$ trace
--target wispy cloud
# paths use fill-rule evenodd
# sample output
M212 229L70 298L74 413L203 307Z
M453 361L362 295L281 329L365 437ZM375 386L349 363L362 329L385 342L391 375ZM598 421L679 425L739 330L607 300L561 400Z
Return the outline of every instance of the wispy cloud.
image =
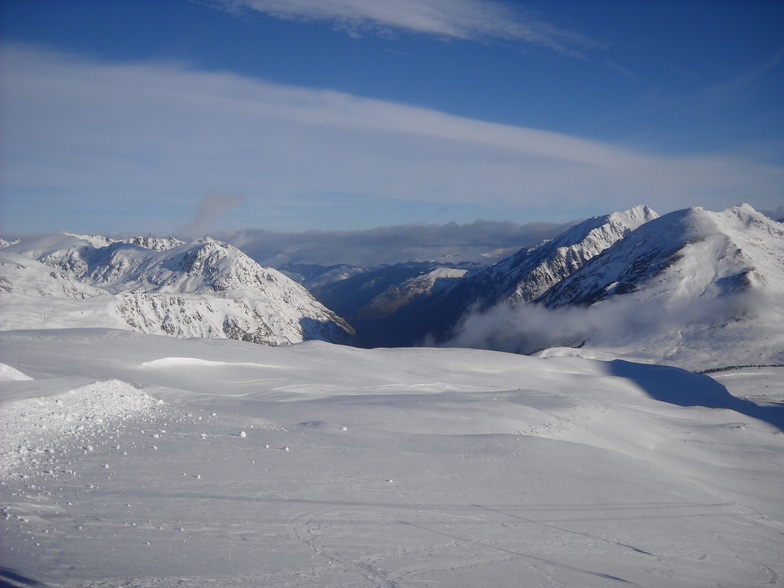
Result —
M244 201L245 197L241 195L232 195L226 194L213 190L204 197L196 206L194 210L195 217L177 232L191 238L197 238L208 235L215 226L218 219L228 210L239 205Z
M490 207L511 212L537 211L554 202L567 218L583 217L587 206L599 213L628 207L629 202L646 202L661 213L695 203L717 210L744 200L765 209L781 202L784 169L725 155L673 156L653 155L573 136L464 118L439 112L340 93L273 84L233 74L199 71L177 63L105 63L16 46L4 47L2 112L3 196L19 214L42 215L41 201L60 202L63 214L87 216L111 206L114 213L158 219L149 230L163 230L192 211L193 202L211 190L247 196L235 210L246 226L295 229L324 226L324 210L350 196L347 214L365 213L364 226L412 222L421 203ZM382 201L411 212L409 219L369 218ZM294 213L297 226L280 226L281 217ZM315 201L325 208L313 211Z
M784 205L780 205L774 209L770 210L761 210L761 212L773 220L784 221Z
M396 32L424 34L446 39L481 41L512 41L528 43L573 56L580 56L582 51L599 45L583 35L556 27L533 13L509 3L486 0L235 0L213 0L214 4L220 5L230 11L252 10L277 18L327 22L354 35Z
M705 92L706 97L717 100L732 98L740 90L764 78L784 61L784 46L765 61L725 82L711 86Z

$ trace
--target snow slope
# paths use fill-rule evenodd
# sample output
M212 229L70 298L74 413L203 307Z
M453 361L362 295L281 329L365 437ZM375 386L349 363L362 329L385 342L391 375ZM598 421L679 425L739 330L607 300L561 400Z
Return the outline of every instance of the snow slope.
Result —
M2 578L34 579L52 586L478 586L554 586L737 587L779 585L784 573L784 465L783 370L751 368L701 376L671 367L564 357L538 358L469 349L354 349L315 341L272 348L223 339L179 339L105 329L0 332L0 361L33 379L6 378L1 382L3 430L26 432L2 437ZM51 425L30 430L26 422Z
M225 337L267 344L282 344L314 338L346 343L351 338L351 327L317 301L303 288L275 270L262 267L235 248L215 240L204 239L188 244L173 239L139 238L117 241L98 236L58 234L16 243L0 250L0 293L3 311L0 320L1 328L102 327L126 328L140 332L187 337Z

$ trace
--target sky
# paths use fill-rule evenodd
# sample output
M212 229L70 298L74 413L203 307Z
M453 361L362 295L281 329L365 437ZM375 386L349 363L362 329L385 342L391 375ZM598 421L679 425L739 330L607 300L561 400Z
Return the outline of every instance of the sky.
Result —
M671 0L573 0L512 2L497 0L4 0L0 5L0 232L12 234L56 231L159 234L236 229L279 231L358 230L394 225L496 222L564 222L647 204L661 214L693 205L716 211L741 202L784 216L784 3L775 1Z

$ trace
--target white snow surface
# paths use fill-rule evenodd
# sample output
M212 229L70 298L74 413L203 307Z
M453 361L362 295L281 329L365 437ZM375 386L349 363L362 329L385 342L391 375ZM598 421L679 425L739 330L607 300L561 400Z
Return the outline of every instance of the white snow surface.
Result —
M12 367L5 364L0 364L0 381L10 381L29 380L33 379L28 376L20 371Z
M180 339L109 329L57 329L0 332L0 361L33 380L8 377L0 381L3 464L0 533L3 537L0 581L12 586L37 581L53 587L166 586L554 586L737 587L781 585L784 574L784 368L743 368L702 376L673 367L574 357L531 357L480 350L423 348L361 350L315 341L273 348L224 339Z

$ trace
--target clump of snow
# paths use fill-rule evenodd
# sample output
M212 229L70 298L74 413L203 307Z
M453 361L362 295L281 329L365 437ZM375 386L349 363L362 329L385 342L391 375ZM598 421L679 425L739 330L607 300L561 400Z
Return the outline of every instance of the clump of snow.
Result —
M100 435L116 428L118 423L132 417L150 415L162 402L124 382L117 380L97 382L56 395L18 400L4 403L2 407L3 434L0 443L0 476L5 477L11 472L25 465L36 465L38 455L57 452L64 442L91 435Z

